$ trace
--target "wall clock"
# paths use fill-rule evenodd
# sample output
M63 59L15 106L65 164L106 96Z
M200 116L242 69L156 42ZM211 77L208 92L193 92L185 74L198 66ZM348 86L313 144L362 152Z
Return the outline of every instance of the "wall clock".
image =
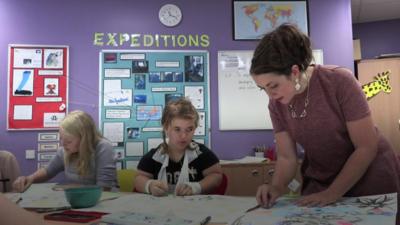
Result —
M182 13L180 9L177 5L171 4L166 4L162 6L159 11L159 19L162 24L168 27L172 27L177 25L181 22L182 18Z

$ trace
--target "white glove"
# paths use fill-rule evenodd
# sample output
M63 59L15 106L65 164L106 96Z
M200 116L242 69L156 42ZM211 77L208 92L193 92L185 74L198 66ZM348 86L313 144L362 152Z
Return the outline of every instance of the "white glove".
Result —
M183 184L190 186L192 190L192 194L195 195L201 194L201 186L199 182L186 182Z

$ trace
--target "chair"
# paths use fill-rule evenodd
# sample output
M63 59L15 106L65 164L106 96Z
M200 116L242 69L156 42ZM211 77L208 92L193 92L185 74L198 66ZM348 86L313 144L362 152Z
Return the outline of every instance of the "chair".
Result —
M137 174L137 171L134 169L120 169L122 170L117 170L117 179L119 188L121 192L133 192L134 190L134 181Z
M228 179L226 175L227 174L222 173L222 180L220 184L214 191L212 194L219 195L225 195L225 194L227 187L228 183Z
M8 192L12 191L12 185L15 180L20 174L20 169L17 161L15 157L12 153L8 151L0 150L0 182L2 182L2 185L0 185L0 192Z

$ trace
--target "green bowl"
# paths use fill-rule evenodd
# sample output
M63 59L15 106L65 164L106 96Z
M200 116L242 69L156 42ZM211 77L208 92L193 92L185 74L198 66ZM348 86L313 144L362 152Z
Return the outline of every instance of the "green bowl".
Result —
M96 205L100 198L102 193L102 188L99 186L88 186L84 187L79 187L69 188L65 189L65 195L67 200L70 204L72 208L87 208Z

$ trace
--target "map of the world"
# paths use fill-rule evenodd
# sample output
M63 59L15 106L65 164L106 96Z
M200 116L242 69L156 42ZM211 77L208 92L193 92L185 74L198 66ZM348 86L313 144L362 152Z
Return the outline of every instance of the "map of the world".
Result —
M259 39L266 33L274 29L283 23L292 23L297 25L306 35L308 31L307 24L307 9L305 1L281 1L277 2L257 1L234 1L234 23L235 39Z

